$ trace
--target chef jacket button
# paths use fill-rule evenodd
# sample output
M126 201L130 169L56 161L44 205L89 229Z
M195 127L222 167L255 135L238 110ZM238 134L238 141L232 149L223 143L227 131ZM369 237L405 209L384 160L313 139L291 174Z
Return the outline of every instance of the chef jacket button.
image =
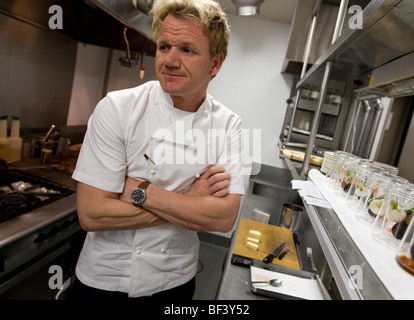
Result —
M163 248L161 249L161 253L165 254L167 251L167 249Z
M155 170L151 170L150 173L151 175L155 175L156 173L156 171Z
M138 255L141 254L142 250L143 249L139 248L136 250L136 254Z
M157 101L155 101L155 105L159 105L159 102Z
M209 111L205 110L207 111L204 111L204 116L207 117L209 116Z

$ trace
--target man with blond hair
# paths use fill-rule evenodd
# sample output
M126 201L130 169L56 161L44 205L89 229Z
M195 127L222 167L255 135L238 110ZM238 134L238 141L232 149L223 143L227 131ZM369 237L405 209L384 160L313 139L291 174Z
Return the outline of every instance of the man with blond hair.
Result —
M232 229L237 217L243 186L241 151L241 119L207 93L208 84L218 73L226 56L230 33L225 15L217 2L210 0L157 0L152 9L154 34L157 44L155 65L158 81L150 81L138 87L109 93L97 106L88 123L88 128L73 178L78 181L77 194L78 215L82 227L88 232L76 269L77 278L73 290L72 298L116 298L191 299L195 289L195 277L197 269L199 244L197 231L210 231L227 232Z

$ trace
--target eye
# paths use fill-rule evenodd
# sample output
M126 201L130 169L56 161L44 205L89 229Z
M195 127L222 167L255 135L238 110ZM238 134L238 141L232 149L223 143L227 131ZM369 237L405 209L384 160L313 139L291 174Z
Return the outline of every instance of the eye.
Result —
M169 49L169 46L165 44L159 44L158 46L158 50L161 51L165 52L166 51Z
M186 47L182 49L182 51L189 54L193 53L193 50L187 47Z

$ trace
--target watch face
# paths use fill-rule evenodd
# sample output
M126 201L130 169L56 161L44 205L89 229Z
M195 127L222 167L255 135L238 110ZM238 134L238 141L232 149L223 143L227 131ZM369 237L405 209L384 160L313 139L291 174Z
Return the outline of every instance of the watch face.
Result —
M143 189L137 188L133 190L131 194L131 199L134 204L138 205L142 203L145 200L146 196L145 192Z

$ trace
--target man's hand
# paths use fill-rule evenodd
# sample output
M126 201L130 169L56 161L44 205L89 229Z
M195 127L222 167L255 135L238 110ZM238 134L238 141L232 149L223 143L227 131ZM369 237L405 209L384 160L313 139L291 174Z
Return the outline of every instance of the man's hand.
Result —
M206 196L223 197L228 194L228 187L230 183L231 176L220 166L214 166L210 167L198 178L197 178L191 187L186 193L187 195L202 196Z
M211 166L197 179L186 193L186 195L199 196L206 196L223 197L228 194L228 187L230 184L230 180L231 176L220 166ZM142 181L128 177L126 179L123 193L120 196L120 200L131 203L130 195L133 189L135 189Z
M228 188L230 184L230 174L225 171L222 167L209 167L200 177L196 179L188 191L184 194L164 190L154 184L150 184L147 189L148 197L143 204L142 209L146 212L153 214L164 220L186 229L197 231L209 231L228 232L233 228L239 208L240 202L240 194L230 194ZM142 182L127 176L124 189L119 199L130 204L131 204L130 193Z

